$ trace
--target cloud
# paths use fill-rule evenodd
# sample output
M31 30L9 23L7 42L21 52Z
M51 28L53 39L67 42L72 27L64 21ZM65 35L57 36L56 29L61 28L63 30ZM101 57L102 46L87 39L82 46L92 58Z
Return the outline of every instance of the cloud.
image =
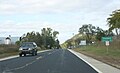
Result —
M32 13L47 12L54 12L61 11L58 9L60 8L56 6L61 5L62 1L54 0L15 0L11 2L10 0L5 0L7 1L1 1L0 6L0 11L3 13L8 13L6 12L10 13L8 12L13 13L11 12L16 13L20 13L18 12L23 13Z
M117 3L118 1L119 0L115 1L111 0L107 1L103 0L96 0L98 1L94 0L11 0L13 1L9 0L2 0L0 3L0 12L1 14L10 13L8 14L12 13L10 14L17 13L28 13L32 14L37 13L58 13L71 12L69 11L74 12L93 12L94 9L95 12L100 10L101 9L105 7L102 7L110 4L112 3L110 2L114 2Z
M9 36L7 35L16 36L21 36L25 33L33 31L40 32L41 32L42 27L43 28L48 28L46 27L54 29L52 30L54 31L55 30L59 32L60 34L58 36L59 40L60 38L61 43L62 43L69 38L73 36L73 33L78 33L78 28L79 30L80 25L76 25L68 24L58 23L54 24L47 22L34 21L30 21L21 23L17 23L11 20L8 20L3 23L0 23L3 25L0 25L1 30L0 33L1 36Z
M54 24L47 22L34 21L30 21L21 23L17 23L13 21L7 20L9 21L5 21L4 23L0 23L3 25L0 25L1 31L0 32L3 31L7 31L5 32L9 31L13 31L11 32L15 31L16 33L19 32L23 32L24 34L24 31L41 31L42 28L48 28L46 27L51 28L53 28L51 29L56 30L62 32L62 33L71 32L71 34L77 29L75 28L79 28L77 27L81 25L79 25L75 24L77 25L68 24L58 23Z

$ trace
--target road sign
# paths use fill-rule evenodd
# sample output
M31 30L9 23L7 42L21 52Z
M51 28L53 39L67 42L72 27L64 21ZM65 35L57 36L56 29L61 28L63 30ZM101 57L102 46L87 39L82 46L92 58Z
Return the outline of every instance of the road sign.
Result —
M102 42L106 42L107 41L112 42L112 37L102 37Z
M109 46L110 45L108 40L107 42L106 40L106 46Z
M81 40L79 45L86 45L86 40Z

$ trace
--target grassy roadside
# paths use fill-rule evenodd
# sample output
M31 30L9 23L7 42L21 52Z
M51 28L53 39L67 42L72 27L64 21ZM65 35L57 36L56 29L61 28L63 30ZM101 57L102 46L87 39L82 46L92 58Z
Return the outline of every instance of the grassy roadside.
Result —
M16 45L0 45L0 58L2 58L10 56L17 55L18 53L18 46Z
M0 54L0 59L3 58L12 56L17 55L18 55L18 52L14 52L16 53L10 53Z
M102 46L90 45L91 46L86 46L74 49L72 49L83 54L94 58L108 64L115 67L120 69L120 49L119 48L117 49L113 49L113 48L109 46L108 49L108 53L107 51L107 47L106 46Z

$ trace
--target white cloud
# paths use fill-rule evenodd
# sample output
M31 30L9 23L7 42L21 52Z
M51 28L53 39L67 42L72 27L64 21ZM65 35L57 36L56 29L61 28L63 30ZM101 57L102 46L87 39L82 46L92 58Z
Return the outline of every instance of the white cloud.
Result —
M8 12L13 13L11 12L16 13L34 13L45 12L52 11L50 12L58 11L57 7L56 9L57 5L61 4L61 1L55 0L15 0L13 1L7 0L5 1L1 1L0 4L0 10L1 12L0 13L4 13L2 14L6 13L10 13Z
M58 12L56 13L61 12L59 13L64 12L69 12L67 11L75 12L77 11L82 12L86 11L89 12L93 12L93 10L96 11L101 9L105 7L102 7L110 4L111 4L111 1L116 3L116 1L108 0L110 1L99 0L95 1L97 0L2 0L0 3L0 13L4 13L2 14L7 13L37 13L44 12L42 13L47 12L47 13L52 12ZM117 1L118 3L118 0Z
M75 33L79 32L78 31L78 29L80 25L65 24L58 23L54 24L47 22L42 22L38 21L30 22L32 21L21 23L17 23L13 21L9 20L5 21L5 23L0 23L3 25L0 25L1 31L0 30L1 36L3 35L4 36L8 35L6 36L10 35L15 36L21 36L25 33L33 31L40 32L41 32L42 27L43 28L45 28L49 27L53 29L53 32L54 30L59 31L60 35L59 33L58 38L60 39L61 43L62 43L69 38L73 36L72 34Z

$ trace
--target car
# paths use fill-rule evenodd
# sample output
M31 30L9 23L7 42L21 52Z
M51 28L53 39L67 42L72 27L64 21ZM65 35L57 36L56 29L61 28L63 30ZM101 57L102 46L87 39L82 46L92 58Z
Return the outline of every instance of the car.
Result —
M37 50L38 52L37 46L35 42L26 42L22 43L19 49L19 54L20 58L22 55L27 56L25 55L30 54L34 56L35 55L37 55Z

